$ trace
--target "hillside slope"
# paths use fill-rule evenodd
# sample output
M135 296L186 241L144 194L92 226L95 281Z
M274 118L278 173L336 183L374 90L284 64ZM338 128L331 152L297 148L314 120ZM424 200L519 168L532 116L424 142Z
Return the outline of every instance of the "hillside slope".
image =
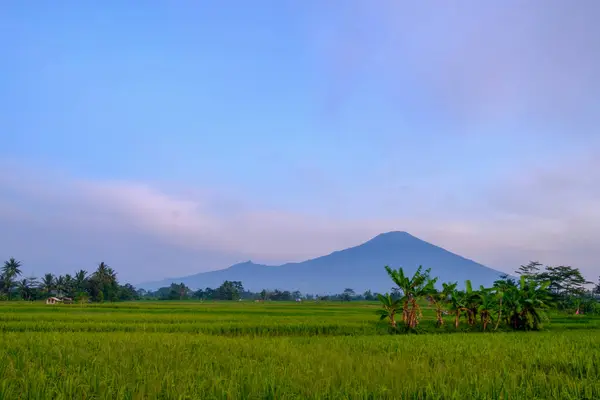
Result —
M457 281L462 285L466 279L470 279L474 285L489 285L499 277L502 273L450 252L442 248L419 239L405 232L390 232L379 235L363 244L324 256L298 263L289 263L279 266L270 266L255 264L250 261L234 265L225 269L201 273L185 277L139 285L146 289L154 289L174 283L182 282L194 289L219 286L224 280L241 280L245 288L254 291L269 289L299 290L304 293L320 294L341 292L346 288L353 288L357 293L368 289L379 292L389 291L392 285L383 267L387 265L395 268L402 267L411 273L420 265L432 269L432 275L439 277L439 282Z

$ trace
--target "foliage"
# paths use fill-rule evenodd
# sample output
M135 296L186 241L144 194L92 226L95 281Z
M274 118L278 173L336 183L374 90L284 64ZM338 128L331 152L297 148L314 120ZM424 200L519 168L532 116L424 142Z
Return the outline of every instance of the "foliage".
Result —
M157 299L164 300L185 300L194 295L194 294L186 285L182 283L177 284L173 283L168 287L163 287L152 293L150 295ZM150 296L147 293L146 296Z
M498 280L489 289L482 286L477 290L473 289L471 281L467 280L463 290L457 290L457 283L442 283L442 291L435 289L436 278L429 278L430 269L423 272L420 266L412 278L406 275L403 269L394 270L387 266L385 268L393 282L397 285L402 296L397 299L397 303L392 303L395 297L389 294L379 297L383 309L378 312L382 319L394 317L396 309L391 306L401 304L403 320L407 328L413 329L417 326L421 311L419 307L419 299L426 298L435 310L436 318L436 326L441 327L445 324L443 316L448 310L454 316L454 328L459 330L461 317L465 316L468 327L474 327L479 323L483 331L487 330L495 320L494 330L497 330L502 322L508 327L517 330L538 330L546 317L544 310L554 305L554 297L550 291L552 281L542 281L539 274L534 276L539 264L531 263L520 268L521 276L518 283L506 275ZM577 315L584 305L586 310L597 310L597 302L592 298L584 302L583 297L577 297ZM574 287L567 285L563 287Z
M568 266L547 266L545 271L534 277L535 280L540 281L546 281L550 282L549 290L556 296L571 296L582 295L585 291L585 286L592 283L584 278L579 269Z
M354 296L356 295L354 290L350 288L347 288L343 291L342 296L342 301L351 301Z
M9 300L10 300L12 290L14 285L14 281L21 273L21 262L13 258L8 259L10 260L4 262L0 275L0 281L2 281L2 288L6 295Z
M377 314L380 315L380 320L388 319L391 328L397 328L397 323L395 317L400 307L400 299L394 299L388 292L384 295L379 294L378 298L382 305L382 309L376 311Z
M377 300L377 296L373 294L371 290L368 290L363 293L363 299L367 301L372 301Z
M422 315L419 300L435 292L434 288L437 278L433 279L429 278L430 269L423 271L422 266L417 269L412 277L405 274L402 268L395 270L388 266L384 266L386 271L392 280L397 286L401 294L399 300L402 305L402 319L407 329L415 329L419 323L419 319Z
M90 299L96 302L101 302L105 300L120 301L135 300L139 298L137 292L131 284L119 285L116 272L103 262L99 264L97 269L90 277L85 270L79 270L73 276L69 274L55 276L51 273L45 273L39 281L36 277L17 279L21 274L21 263L13 258L3 264L0 289L7 300L22 300L33 301L47 298L53 296L69 299L81 298Z
M435 309L436 315L436 323L438 327L444 325L443 314L447 311L451 295L456 289L458 283L442 283L442 291L434 291L429 295L428 299Z
M467 335L456 333L451 323L437 329L435 311L424 307L419 327L429 332L443 332L448 334L393 336L371 316L378 305L364 302L282 303L172 301L75 304L52 308L36 302L3 302L0 306L0 398L5 399L293 399L593 399L600 398L600 334L600 317L566 315L553 310L553 323L546 331L527 335L511 333L489 335L477 332Z
M526 265L522 265L515 271L518 275L523 276L529 279L535 279L539 273L542 264L537 261L529 261L531 262Z

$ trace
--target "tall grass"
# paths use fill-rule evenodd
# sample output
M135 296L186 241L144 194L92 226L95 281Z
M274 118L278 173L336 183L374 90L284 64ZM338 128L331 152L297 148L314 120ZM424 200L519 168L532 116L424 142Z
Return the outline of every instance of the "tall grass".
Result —
M0 305L0 399L299 399L550 399L600 399L600 333L598 319L564 317L544 332L512 333L460 333L449 335L383 335L382 327L375 323L374 306L361 304L340 305L336 304L202 304L137 303L131 304L83 307L77 305L53 307L34 305Z

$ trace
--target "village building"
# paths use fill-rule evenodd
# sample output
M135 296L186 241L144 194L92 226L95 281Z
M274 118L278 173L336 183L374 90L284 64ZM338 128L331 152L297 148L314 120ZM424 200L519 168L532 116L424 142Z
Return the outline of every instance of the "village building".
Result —
M51 297L47 299L46 300L46 304L52 305L55 304L62 302L62 300L56 297Z

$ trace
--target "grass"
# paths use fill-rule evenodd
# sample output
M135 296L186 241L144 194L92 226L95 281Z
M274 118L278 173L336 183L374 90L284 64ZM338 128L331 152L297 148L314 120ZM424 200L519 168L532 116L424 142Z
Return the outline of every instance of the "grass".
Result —
M389 335L374 314L376 304L362 303L341 304L247 303L140 302L80 306L76 305L47 306L42 304L0 303L0 399L385 399L600 399L600 318L556 315L543 332L463 333L464 327L454 334ZM426 311L423 323L427 331L435 332L433 315ZM456 332L452 326L440 332Z

